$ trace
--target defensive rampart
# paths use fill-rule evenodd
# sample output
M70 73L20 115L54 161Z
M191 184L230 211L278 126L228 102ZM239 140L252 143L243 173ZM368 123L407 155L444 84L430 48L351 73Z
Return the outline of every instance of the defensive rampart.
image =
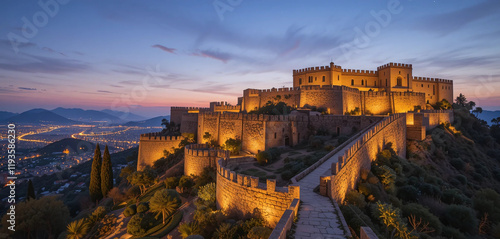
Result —
M268 179L266 184L261 184L258 177L249 176L237 173L226 168L227 160L219 159L217 163L216 203L218 208L238 213L242 215L252 214L256 208L261 213L267 224L272 227L276 226L283 214L290 206L294 199L300 199L300 186L276 187L276 181Z
M160 133L149 133L145 134L141 134L140 139L138 157L137 170L139 171L143 170L147 166L153 166L154 162L160 158L164 157L164 150L169 152L173 152L173 148L177 148L180 142L184 138L181 136L165 136Z
M229 159L230 155L229 151L218 149L211 148L205 144L192 144L185 147L184 166L184 174L197 176L201 174L206 167L216 168L216 163L217 159L221 158L225 159Z
M355 189L362 169L370 170L372 161L376 159L376 155L385 147L387 143L391 142L393 148L399 156L406 157L406 114L394 114L384 119L370 129L357 141L350 147L346 149L343 155L338 158L338 162L333 164L331 168L332 175L329 180L323 176L322 180L328 180L330 185L328 195L340 203L342 203L347 192Z

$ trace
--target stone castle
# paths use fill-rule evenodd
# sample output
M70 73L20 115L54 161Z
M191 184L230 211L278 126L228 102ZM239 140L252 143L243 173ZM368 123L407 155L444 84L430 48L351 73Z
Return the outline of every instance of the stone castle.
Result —
M250 213L253 208L259 208L270 225L275 227L274 238L282 238L289 228L298 209L298 201L302 190L309 190L300 184L304 179L313 176L320 187L321 194L330 197L335 204L344 200L345 193L355 188L361 170L370 168L370 163L387 142L391 142L397 153L402 157L406 157L406 139L424 140L426 131L442 123L453 121L453 113L449 111L440 111L432 110L432 105L444 99L451 103L453 99L453 82L449 80L413 76L411 64L391 63L378 67L376 71L343 69L332 62L329 66L313 67L293 71L293 87L266 90L246 89L236 105L230 105L224 102L211 102L208 108L190 107L171 107L171 121L179 123L181 133L196 134L197 144L185 146L184 173L188 175L198 175L206 166L217 169L217 206L223 209L235 208L244 213ZM221 146L230 138L242 140L242 150L255 154L272 147L287 146L294 146L307 140L319 131L339 135L351 135L350 139L314 164L291 179L291 186L277 189L275 180L268 179L266 184L259 184L259 178L234 173L225 167L229 163L234 163L227 151L207 148L204 136L207 132ZM151 164L163 156L163 151L177 147L183 136L164 136L158 133L141 134L138 161L138 171ZM264 106L269 102L283 102L298 110L286 115L261 115L249 113ZM310 111L312 107L323 110L323 114Z

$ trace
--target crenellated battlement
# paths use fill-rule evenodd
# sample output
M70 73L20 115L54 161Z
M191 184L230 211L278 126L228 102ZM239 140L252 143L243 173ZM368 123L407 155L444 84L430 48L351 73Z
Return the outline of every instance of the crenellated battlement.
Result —
M293 198L300 198L300 186L290 185L287 187L276 187L276 179L266 179L266 184L259 183L259 177L252 176L241 174L236 173L235 171L231 171L227 166L227 159L218 159L217 162L217 173L222 177L228 180L232 183L242 186L252 188L263 191L267 194L272 193L276 193L287 194Z
M214 110L219 111L238 111L242 108L241 107L240 105L216 105L214 108Z
M199 110L201 111L210 110L210 108L200 107L180 107L172 106L171 109L172 110Z
M387 126L392 123L396 121L406 117L404 113L394 114L387 117L383 119L369 130L359 139L355 141L353 145L345 150L343 155L339 157L337 162L332 165L331 170L333 175L338 174L355 154L363 145L375 135L381 131Z
M230 152L226 150L221 149L211 148L206 144L190 144L185 147L185 155L200 157L215 157L219 158L228 159L230 156Z
M421 77L413 77L413 81L427 82L446 83L452 84L454 82L451 80L437 78Z
M368 76L378 77L378 73L377 71L369 70L350 69L342 69L343 74L349 75L353 75Z
M325 90L344 91L353 92L358 93L359 91L358 89L345 86L329 85L304 85L299 88L303 91L312 90Z
M181 140L185 137L181 136L166 136L161 134L163 133L159 132L156 132L152 133L140 134L140 140L159 141L174 141Z
M421 96L425 97L425 93L419 92L391 92L391 95L398 96Z
M293 70L293 75L298 75L307 73L311 73L324 71L328 71L330 70L330 66L318 66L314 67L311 67L300 69ZM338 69L342 69L341 68L340 66L335 66L334 64L334 68Z
M378 72L379 71L386 68L392 67L396 67L403 68L412 69L412 64L396 63L390 62L392 63L390 63L377 67Z

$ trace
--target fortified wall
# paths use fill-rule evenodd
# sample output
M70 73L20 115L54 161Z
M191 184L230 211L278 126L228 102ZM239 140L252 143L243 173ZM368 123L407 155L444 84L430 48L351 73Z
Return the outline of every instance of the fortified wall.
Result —
M253 213L255 209L258 209L269 226L274 228L284 213L291 205L294 199L300 199L300 186L276 187L276 180L267 179L266 184L259 183L259 178L236 173L226 168L227 160L219 159L217 163L216 203L218 208L225 210L234 210L240 214L244 215Z
M347 135L366 127L381 117L371 116L353 116L331 115L310 115L305 114L289 115L267 115L224 113L226 114L214 113L200 113L198 116L198 143L206 143L209 141L202 137L208 132L211 136L210 140L215 140L219 145L223 145L228 138L242 139L242 149L255 153L274 147L283 146L293 146L301 142L308 140L310 135L320 131L330 134Z
M336 200L337 202L342 203L347 192L355 189L361 173L362 169L370 170L372 161L376 159L376 155L381 151L388 142L391 142L393 148L400 157L406 157L406 114L394 114L384 119L369 130L357 141L349 148L346 149L343 155L338 158L338 162L332 165L331 170L332 174L329 178L324 176L321 180L327 180L327 184L329 185L328 196Z
M226 150L210 148L207 144L192 144L185 147L184 164L184 174L197 176L201 174L206 167L216 168L216 161L221 158L228 160L230 156L230 152Z
M164 157L164 149L171 153L173 152L173 148L177 148L179 144L183 138L182 136L165 136L160 133L148 133L146 134L141 134L139 146L138 157L137 171L141 171L147 166L153 166L154 162L160 158Z
M454 119L453 110L423 110L419 112L411 112L407 113L407 129L408 139L421 140L425 139L426 135L426 131L433 129L442 123L446 122L453 123Z

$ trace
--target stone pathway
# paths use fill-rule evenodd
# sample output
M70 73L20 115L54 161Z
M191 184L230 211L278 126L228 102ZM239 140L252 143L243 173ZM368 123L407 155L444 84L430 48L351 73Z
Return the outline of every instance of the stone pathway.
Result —
M330 238L334 239L347 238L342 227L335 208L329 198L318 194L312 191L319 185L320 176L329 170L330 170L331 164L337 162L339 157L344 153L344 150L340 150L337 154L333 155L330 159L326 160L323 164L296 183L300 186L300 195L301 205L298 214L299 219L296 223L295 238L325 239ZM351 147L357 140L360 136L352 141L346 148Z

